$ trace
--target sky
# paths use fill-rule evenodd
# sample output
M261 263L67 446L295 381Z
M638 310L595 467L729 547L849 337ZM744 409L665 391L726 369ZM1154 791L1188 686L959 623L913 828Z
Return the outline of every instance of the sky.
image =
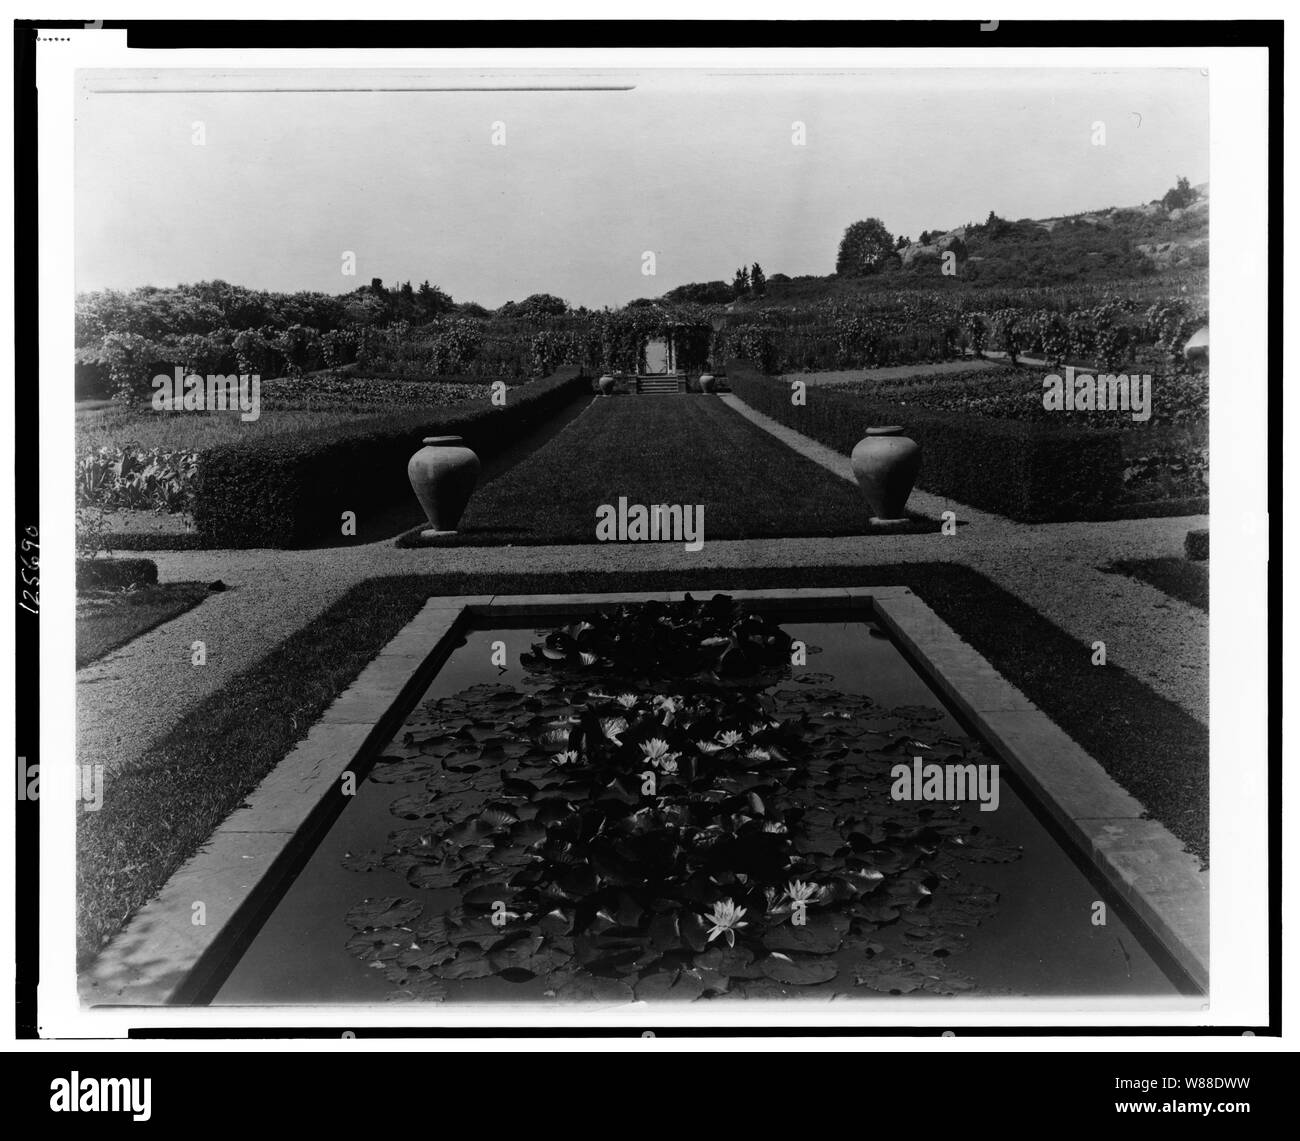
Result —
M1196 70L878 70L870 72L569 71L535 72L202 72L81 72L75 162L77 289L90 290L220 279L258 289L345 292L378 276L388 283L429 280L456 298L492 307L542 291L588 307L614 306L691 281L729 280L737 267L758 261L767 274L830 274L841 234L853 221L877 216L894 235L947 229L988 216L1040 218L1150 201L1186 175L1194 185L1209 179L1209 77ZM355 255L355 277L343 274L348 251Z

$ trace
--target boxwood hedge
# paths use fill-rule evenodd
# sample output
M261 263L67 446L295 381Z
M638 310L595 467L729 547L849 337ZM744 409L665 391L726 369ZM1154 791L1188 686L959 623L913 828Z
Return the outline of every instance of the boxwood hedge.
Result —
M789 384L760 372L747 362L732 359L726 366L731 390L754 409L848 456L870 425L901 424L924 449L917 487L1027 523L1192 513L1205 510L1203 472L1182 469L1169 460L1162 480L1142 482L1160 488L1160 499L1139 502L1132 481L1138 450L1154 460L1184 456L1197 442L1183 429L1172 434L1153 428L1149 439L1137 432L1086 430L904 407L858 394L811 386L803 406L792 405Z
M541 380L509 389L505 406L492 406L485 387L483 401L450 407L435 419L426 411L367 418L352 431L342 432L336 427L268 437L212 448L203 452L196 481L193 515L196 527L208 547L296 547L339 534L343 510L361 512L390 504L411 493L406 465L426 435L459 435L484 459L522 438L591 385L578 367L567 367Z
M75 575L77 589L110 589L158 584L158 565L152 560L143 558L115 559L77 559Z

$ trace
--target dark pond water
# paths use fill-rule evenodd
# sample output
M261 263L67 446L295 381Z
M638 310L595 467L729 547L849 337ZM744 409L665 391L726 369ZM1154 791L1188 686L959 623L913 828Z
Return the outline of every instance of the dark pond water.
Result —
M942 996L1173 996L1179 991L1112 905L1105 926L1093 925L1094 901L1104 898L1022 800L1009 773L1002 768L997 811L983 812L971 801L930 805L946 829L974 826L935 862L939 878L934 912L910 911L904 923L888 921L833 956L841 974L823 985L785 986L768 977L741 984L707 1001L727 1001L737 993L756 998L844 995L858 1000L901 994L937 1001ZM367 779L324 837L218 992L216 1004L371 1003L397 998L454 1001L553 1001L543 973L440 980L402 990L391 980L391 960L356 953L357 927L346 918L362 901L392 897L417 901L426 920L461 903L459 891L439 885L413 887L407 876L378 862L391 850L389 836L406 824L390 810L396 800L421 786ZM888 733L883 713L902 719L914 736L934 743L936 757L959 745L968 760L993 761L969 738L892 644L866 622L856 620L784 621L783 628L810 647L807 663L771 689L784 712L802 710L833 719L836 693L858 700L856 719L841 734L851 750L857 734ZM444 699L485 683L528 690L547 683L520 666L520 655L537 637L536 622L525 628L472 631L436 676L423 701ZM877 773L861 797L888 800L889 780ZM420 923L397 913L390 922L410 944ZM429 711L417 709L395 741L410 727L429 728ZM507 666L493 665L493 643L505 642ZM854 964L866 962L865 985L855 985ZM912 748L902 748L895 762L911 762Z

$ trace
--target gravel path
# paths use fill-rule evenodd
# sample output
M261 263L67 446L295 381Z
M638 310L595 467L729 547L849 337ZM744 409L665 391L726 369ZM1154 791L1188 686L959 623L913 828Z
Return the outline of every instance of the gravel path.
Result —
M1205 723L1208 709L1208 624L1205 614L1140 582L1099 570L1115 560L1181 555L1187 530L1208 525L1207 516L1028 526L939 497L916 491L908 505L934 517L950 508L964 524L954 537L935 534L708 542L694 554L672 544L397 549L389 539L352 548L296 551L266 550L155 552L161 581L222 579L231 589L211 595L195 608L77 672L78 761L104 764L110 772L164 734L179 718L333 603L352 585L377 575L445 572L522 573L804 566L865 566L888 563L946 561L969 565L1028 603L1085 646L1104 640L1109 659ZM847 459L750 409L733 396L721 397L729 406L843 479L851 479ZM206 643L207 664L191 665L192 642Z
M783 380L801 380L810 386L842 385L865 381L890 381L920 376L935 376L956 375L989 370L1000 366L996 363L983 359L961 359L927 364L916 364L875 368L809 372L792 372L781 375Z

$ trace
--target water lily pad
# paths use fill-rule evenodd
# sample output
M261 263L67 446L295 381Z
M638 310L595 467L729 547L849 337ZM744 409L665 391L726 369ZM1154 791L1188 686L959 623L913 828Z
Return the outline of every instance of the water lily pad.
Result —
M838 973L838 965L829 958L791 957L777 951L760 961L760 965L764 976L784 984L804 986L820 984L835 978Z
M544 842L548 835L546 826L540 819L518 820L510 826L509 835L515 843L528 847L533 847Z
M397 965L405 968L426 971L439 967L453 960L457 955L457 948L450 943L422 942L408 938L408 944L396 958Z
M409 930L386 928L358 932L351 937L345 945L347 951L364 962L386 962L398 960L410 946L413 937Z
M436 762L428 757L405 758L385 756L380 758L368 775L368 780L379 784L395 784L426 780L437 771Z
M347 870L359 872L369 872L383 866L384 853L375 848L359 852L347 852L340 860L340 865Z
M388 997L393 1001L441 1002L446 1000L447 994L446 984L437 978L421 972L402 976L392 979L395 989Z
M585 972L551 976L547 994L563 1002L629 1002L634 1000L635 994L632 986L623 980L592 975Z
M438 795L425 791L400 797L391 803L390 812L401 819L412 820L428 819L438 815L441 810Z
M818 954L828 954L838 950L849 929L848 916L809 912L807 924L796 925L789 921L767 931L763 937L763 944L769 951L802 952Z
M972 863L1006 863L1013 862L1021 858L1022 852L1021 848L988 833L977 830L966 836L956 836L952 838L953 845L948 854L956 858Z
M729 978L751 979L764 976L763 967L755 961L752 952L741 946L731 948L723 946L713 945L705 952L694 957L692 966L698 970L715 972Z
M442 979L451 980L462 980L484 978L494 974L494 969L486 954L478 948L470 945L461 946L454 959L432 968L432 972Z
M657 1001L686 1002L694 1001L716 986L705 972L697 970L684 970L676 968L651 974L636 983L635 996L638 1001L653 1002ZM721 987L725 990L726 980L720 979Z
M539 926L544 934L555 935L568 935L572 933L574 920L572 910L556 908L548 912L541 918Z
M366 931L397 927L408 926L419 918L423 910L423 904L414 899L399 897L384 897L375 899L367 899L350 910L345 919L348 925L357 930Z

